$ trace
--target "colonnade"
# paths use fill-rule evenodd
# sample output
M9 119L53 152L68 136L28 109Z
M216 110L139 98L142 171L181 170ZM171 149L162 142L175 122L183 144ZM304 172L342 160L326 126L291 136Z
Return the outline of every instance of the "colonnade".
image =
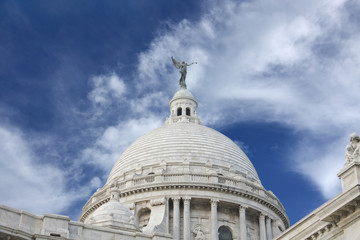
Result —
M191 197L183 197L183 207L184 205L183 214L183 240L191 240L191 233L190 210L190 205ZM266 216L262 212L259 215L259 226L260 240L272 240L272 219ZM172 197L173 205L173 238L176 240L180 240L180 197ZM219 200L217 199L210 199L211 209L211 217L210 221L211 225L211 240L218 240L218 216L217 207ZM240 240L247 240L246 215L246 206L239 206L239 232Z

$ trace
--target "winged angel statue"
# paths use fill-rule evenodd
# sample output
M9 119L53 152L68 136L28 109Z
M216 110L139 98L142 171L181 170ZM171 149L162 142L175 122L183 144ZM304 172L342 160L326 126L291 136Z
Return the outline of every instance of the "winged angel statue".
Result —
M181 63L175 59L176 58L171 57L173 63L176 68L180 69L181 76L179 82L179 84L180 86L185 88L186 90L186 85L185 81L187 72L187 66L189 66L193 64L197 64L197 62L194 62L189 64L183 61Z

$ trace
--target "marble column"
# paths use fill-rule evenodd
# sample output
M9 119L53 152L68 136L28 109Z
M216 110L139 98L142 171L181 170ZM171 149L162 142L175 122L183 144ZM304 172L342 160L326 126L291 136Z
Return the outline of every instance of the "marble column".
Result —
M267 240L271 240L272 238L272 226L271 221L272 221L268 216L266 219L266 234Z
M259 221L259 226L260 230L259 228L260 234L260 240L267 240L266 237L265 221L265 216L261 213L260 212Z
M220 201L217 199L211 199L211 239L214 240L218 240L218 220L217 207L217 203Z
M184 212L183 216L184 220L184 224L183 235L184 235L183 239L186 240L190 240L191 238L190 213L190 202L191 198L189 197L185 197L183 198L184 208Z
M172 198L173 204L173 236L174 240L179 240L180 238L180 204L180 197L174 197Z
M246 224L246 208L248 208L244 206L240 206L239 209L239 226L240 232L239 237L240 235L240 240L245 240L247 239Z

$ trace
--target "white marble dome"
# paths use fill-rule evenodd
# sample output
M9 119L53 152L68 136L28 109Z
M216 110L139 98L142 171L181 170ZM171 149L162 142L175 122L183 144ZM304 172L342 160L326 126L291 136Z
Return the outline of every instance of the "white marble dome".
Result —
M187 122L181 122L176 124L167 124L144 135L138 139L126 149L115 164L108 178L108 183L112 182L113 180L134 168L141 168L145 170L147 165L150 171L156 171L156 166L160 166L162 162L166 162L167 168L167 172L176 172L182 166L184 162L188 162L197 167L192 169L193 172L199 172L206 168L207 172L212 171L219 171L220 174L222 168L230 168L233 173L245 176L254 180L259 180L256 170L246 155L232 140L215 130L201 125Z

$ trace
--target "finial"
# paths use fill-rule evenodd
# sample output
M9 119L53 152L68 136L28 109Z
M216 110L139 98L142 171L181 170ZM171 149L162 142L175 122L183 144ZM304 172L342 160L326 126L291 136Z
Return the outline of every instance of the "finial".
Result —
M173 56L171 58L173 63L176 68L180 69L181 76L179 82L180 87L181 85L181 89L186 89L187 87L185 81L187 73L187 66L189 66L193 64L197 64L197 62L194 62L189 64L184 61L183 60L181 64L179 60L178 62Z

